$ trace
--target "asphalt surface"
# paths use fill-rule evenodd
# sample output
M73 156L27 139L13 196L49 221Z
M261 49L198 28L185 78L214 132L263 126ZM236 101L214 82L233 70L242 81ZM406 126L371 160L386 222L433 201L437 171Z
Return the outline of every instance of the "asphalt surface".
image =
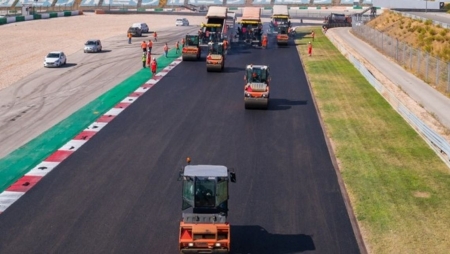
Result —
M388 78L392 82L402 88L408 96L421 105L429 112L430 112L436 116L440 123L450 129L450 99L439 92L419 78L407 71L401 66L392 61L380 53L370 45L359 39L350 32L350 28L334 28L327 31L327 36L332 36L336 37L345 44L357 52Z
M227 57L225 73L207 73L204 62L183 62L72 155L51 172L0 216L0 253L177 253L178 228L181 217L181 183L177 181L177 173L188 155L192 160L192 164L220 164L235 168L238 183L230 185L229 219L232 226L232 254L319 253L360 253L345 206L315 107L295 47L291 46L280 48L273 46L266 50L235 47ZM243 101L244 67L249 63L270 65L272 76L270 105L268 110L245 110Z
M0 150L0 159L28 142L67 117L82 107L135 73L142 65L142 51L140 47L140 42L154 38L148 33L142 37L134 37L131 44L127 43L127 38L122 35L113 37L103 41L103 52L97 53L83 53L83 44L80 44L80 51L67 57L67 65L57 68L43 68L14 84L0 91ZM155 57L161 56L164 42L168 42L170 48L179 40L184 37L186 33L197 31L198 25L189 27L174 27L170 29L163 29L158 33L160 41L154 43L152 52Z

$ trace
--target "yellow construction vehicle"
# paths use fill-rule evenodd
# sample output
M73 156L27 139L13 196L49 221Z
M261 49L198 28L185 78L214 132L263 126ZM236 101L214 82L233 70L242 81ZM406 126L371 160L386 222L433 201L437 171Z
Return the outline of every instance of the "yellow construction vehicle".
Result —
M236 182L236 177L235 172L222 165L190 165L190 159L187 157L187 165L180 170L178 180L182 181L182 219L179 230L179 249L181 254L194 253L230 253L230 225L227 218L228 214L228 188L229 182Z

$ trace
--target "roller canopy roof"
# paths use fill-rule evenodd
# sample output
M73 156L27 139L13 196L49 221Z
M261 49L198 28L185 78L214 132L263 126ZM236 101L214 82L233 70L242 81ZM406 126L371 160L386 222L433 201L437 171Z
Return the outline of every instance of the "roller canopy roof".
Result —
M226 177L228 176L228 172L227 167L218 165L186 165L184 169L184 176L199 177Z
M287 5L274 5L273 8L273 16L289 16L288 7Z
M215 6L210 6L207 13L206 17L213 17L226 18L227 16L227 7Z
M241 20L260 20L261 13L261 9L258 7L244 7Z

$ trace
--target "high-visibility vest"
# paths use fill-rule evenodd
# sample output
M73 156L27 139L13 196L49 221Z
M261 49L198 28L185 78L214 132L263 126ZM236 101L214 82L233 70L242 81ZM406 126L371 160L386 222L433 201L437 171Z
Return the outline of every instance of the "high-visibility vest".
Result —
M157 62L154 60L151 62L151 66L152 70L156 70L157 66Z
M152 46L152 42L153 41L149 40L148 45L149 48L153 47Z
M141 48L144 48L142 49L147 48L147 44L144 42L141 43Z
M168 46L166 44L164 47L164 51L167 51L168 50Z

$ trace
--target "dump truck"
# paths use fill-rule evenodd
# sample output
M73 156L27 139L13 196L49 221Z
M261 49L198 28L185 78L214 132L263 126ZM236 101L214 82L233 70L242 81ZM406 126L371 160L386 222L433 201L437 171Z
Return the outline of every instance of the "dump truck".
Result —
M245 42L251 45L256 45L261 46L261 38L263 31L262 32L261 12L261 8L257 7L244 7L243 9L242 16L239 22L242 26L241 31L244 31L244 27L246 32L242 35Z
M225 51L224 47L223 42L209 42L208 45L208 54L206 58L206 62L207 70L208 72L213 71L222 71L224 70L225 60Z
M190 165L190 158L187 158L187 165L180 170L178 180L182 182L182 218L179 229L179 249L181 254L194 253L230 253L230 248L231 233L228 217L229 182L236 182L236 175L234 171L222 165Z
M244 91L244 101L245 109L256 108L260 108L267 109L269 104L269 84L271 79L269 71L269 67L266 65L255 65L251 64L246 66L246 71L244 77L245 82Z
M185 44L182 50L182 57L183 61L190 60L199 60L201 56L201 48L199 44L199 35L192 35L188 34L185 38Z
M278 25L278 32L276 37L278 46L279 45L287 45L289 40L289 28L288 26L283 24L284 25Z
M210 6L207 13L206 17L207 21L201 24L200 35L200 44L204 46L211 42L216 42L223 41L224 37L231 38L226 24L227 20L227 7L217 6Z
M288 7L287 5L274 5L273 7L273 11L271 19L270 26L272 28L273 32L278 32L279 30L279 26L286 26L290 27L291 23L290 22L290 18L289 14Z
M352 20L351 16L348 16L344 14L341 14L331 13L331 15L327 16L324 21L324 23L322 27L326 27L327 29L335 27L351 27L352 25Z

